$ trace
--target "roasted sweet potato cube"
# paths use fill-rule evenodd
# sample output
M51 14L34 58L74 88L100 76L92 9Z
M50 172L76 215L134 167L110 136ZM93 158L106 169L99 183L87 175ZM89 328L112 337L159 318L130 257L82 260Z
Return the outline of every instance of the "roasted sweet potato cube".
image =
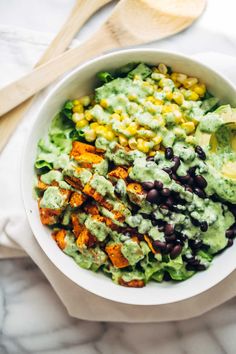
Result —
M94 237L84 225L82 229L82 230L79 235L76 241L78 248L83 248L84 246L88 247L92 247L96 242L96 240L95 235Z
M83 165L91 165L91 167L95 164L97 164L103 161L103 158L99 155L89 152L82 153L84 154L74 156L74 158L81 166L82 164L84 168L85 166Z
M62 229L60 230L54 231L52 234L52 236L55 240L58 245L62 250L66 247L66 243L65 239L66 235L66 230Z
M113 207L110 203L106 201L102 195L101 195L94 189L88 184L87 183L84 187L83 192L84 193L89 196L91 197L100 204L107 209L111 211L113 208Z
M64 176L64 180L70 185L76 189L79 189L79 191L82 187L80 179L72 176Z
M119 280L119 284L126 287L131 287L140 288L145 286L145 284L143 280L141 280L135 279L128 282L125 282L121 277Z
M78 216L76 214L72 214L71 217L71 221L73 226L73 230L72 230L76 238L78 238L83 228L83 225L80 224Z
M129 192L137 194L142 194L143 190L142 186L138 183L131 183L127 185L127 192Z
M94 153L96 152L96 147L92 145L86 144L78 141L74 141L72 144L72 149L70 153L70 157L74 157L74 158L79 155L83 154L87 152Z
M93 204L88 204L84 206L84 212L85 210L88 214L92 215L96 215L99 214L99 211L97 206Z
M73 192L70 199L70 206L73 208L81 206L86 199L86 196L84 194L76 192Z
M38 180L37 188L42 191L45 191L48 187L48 185L41 181L40 177Z
M128 260L125 258L121 252L121 250L122 244L112 244L106 246L105 250L113 265L118 268L123 268L128 266L129 264Z
M155 254L157 253L152 244L152 242L150 238L146 235L144 235L144 239L148 245L154 255Z
M123 168L119 166L119 167L116 168L110 172L109 172L108 176L110 177L113 177L119 179L126 179L128 176L128 171Z
M98 214L92 216L92 219L106 224L106 226L113 230L118 229L118 226L114 223L113 222L111 219L105 216L102 216Z
M52 225L57 223L58 222L58 218L61 213L61 209L55 209L43 208L39 207L40 214L40 218L43 225Z

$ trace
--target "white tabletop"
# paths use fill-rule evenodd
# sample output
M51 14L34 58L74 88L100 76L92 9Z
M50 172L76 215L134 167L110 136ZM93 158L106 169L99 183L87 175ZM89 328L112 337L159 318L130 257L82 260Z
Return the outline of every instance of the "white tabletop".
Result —
M0 353L43 353L52 354L56 353L83 354L126 354L187 353L194 354L205 353L209 354L236 353L236 346L235 334L236 328L236 298L201 317L195 319L173 323L151 324L132 324L102 323L88 322L70 318L61 303L40 271L29 259L19 259L17 260L2 260L0 264L0 321L1 325L0 342ZM151 46L192 54L207 51L215 51L236 56L235 0L208 0L208 7L201 19L191 28L169 39L154 43ZM46 33L56 33L69 12L74 1L70 0L9 0L0 2L0 25L23 28ZM82 40L95 30L112 9L114 2L101 11L85 27L78 38Z

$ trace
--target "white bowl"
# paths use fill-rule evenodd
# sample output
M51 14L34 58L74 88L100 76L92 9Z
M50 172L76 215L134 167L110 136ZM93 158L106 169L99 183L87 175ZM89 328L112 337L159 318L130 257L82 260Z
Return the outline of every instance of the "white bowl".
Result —
M197 77L206 84L210 92L221 99L221 103L229 103L236 107L236 94L235 87L226 79L209 67L191 58L175 53L159 51L154 49L133 49L114 52L92 60L79 67L65 77L55 86L44 100L39 110L35 121L27 140L22 163L21 180L24 204L30 225L37 241L52 263L66 276L81 287L99 296L118 302L136 305L160 305L180 301L204 292L224 279L236 268L236 243L220 255L215 257L208 270L198 273L186 281L173 283L169 282L158 283L152 282L143 288L126 288L115 284L108 278L101 273L96 273L80 268L73 259L63 253L52 238L49 229L41 224L37 204L32 195L33 181L35 174L34 167L38 140L47 134L51 120L60 109L66 99L74 98L91 92L96 85L96 73L103 70L108 71L118 68L130 62L145 62L153 65L162 62L172 67L174 71L186 73L191 76Z

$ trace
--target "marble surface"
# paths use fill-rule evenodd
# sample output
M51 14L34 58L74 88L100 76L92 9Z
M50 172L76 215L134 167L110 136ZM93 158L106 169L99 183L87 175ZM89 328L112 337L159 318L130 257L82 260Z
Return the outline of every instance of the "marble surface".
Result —
M86 322L69 317L57 296L40 271L29 259L0 260L0 354L42 353L49 354L59 353L80 354L143 354L188 353L192 354L205 353L209 354L236 353L236 298L199 318L172 323L152 324L127 324ZM227 54L236 55L235 10L236 5L234 0L209 0L207 9L202 17L192 28L173 37L151 45L155 47L176 50L189 54L206 51L216 51ZM0 25L17 26L36 31L51 33L56 32L70 10L74 0L9 0L0 2ZM96 17L88 23L78 37L83 40L93 31L112 9L113 3L98 13Z

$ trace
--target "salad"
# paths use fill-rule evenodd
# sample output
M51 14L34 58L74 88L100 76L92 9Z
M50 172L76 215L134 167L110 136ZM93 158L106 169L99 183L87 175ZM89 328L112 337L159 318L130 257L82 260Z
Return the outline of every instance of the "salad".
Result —
M212 96L198 79L181 73L173 72L171 68L162 63L156 66L140 63L130 64L112 73L104 72L98 73L100 84L91 95L67 100L52 122L47 137L38 141L38 152L35 162L37 177L35 186L41 222L52 230L52 236L62 251L73 259L80 267L97 272L102 272L116 283L128 287L143 287L150 281L162 282L171 280L178 281L184 280L209 267L215 255L232 246L236 231L236 110L228 105L220 106L218 98Z

